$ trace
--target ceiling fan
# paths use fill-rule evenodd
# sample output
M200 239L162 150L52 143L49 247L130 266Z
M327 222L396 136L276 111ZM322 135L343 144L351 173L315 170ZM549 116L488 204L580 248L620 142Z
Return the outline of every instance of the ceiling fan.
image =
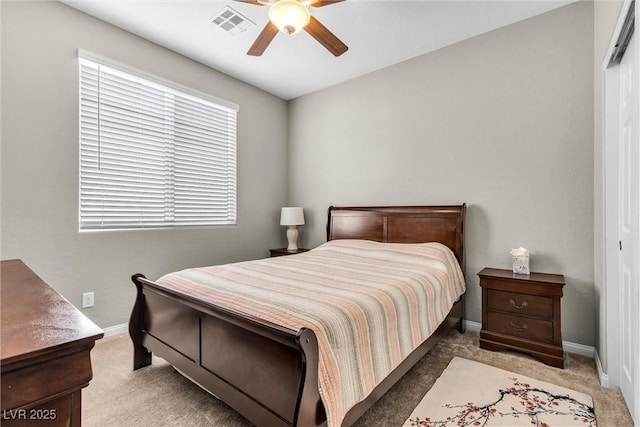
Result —
M235 1L262 6L269 6L269 21L247 53L252 56L258 56L262 55L277 33L281 31L287 34L294 34L303 29L313 37L334 55L339 56L347 51L348 47L314 17L309 13L309 7L321 7L344 1L340 0L325 1L319 0L235 0Z

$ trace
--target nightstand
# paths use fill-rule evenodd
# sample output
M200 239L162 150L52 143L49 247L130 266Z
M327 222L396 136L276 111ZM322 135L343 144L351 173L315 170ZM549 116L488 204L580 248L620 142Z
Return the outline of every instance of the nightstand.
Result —
M560 368L564 368L564 357L561 333L561 298L563 294L564 279L562 275L538 273L527 275L518 275L509 270L485 268L479 274L482 291L482 329L480 333L480 347L487 350L498 351L507 349L525 352L546 364Z
M301 248L297 248L299 249L295 251L288 251L287 248L279 248L277 249L270 249L270 257L274 257L292 255L306 252L310 249Z

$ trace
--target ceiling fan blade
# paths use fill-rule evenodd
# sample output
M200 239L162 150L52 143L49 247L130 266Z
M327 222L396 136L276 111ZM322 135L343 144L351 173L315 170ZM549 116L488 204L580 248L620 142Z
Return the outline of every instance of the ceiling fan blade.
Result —
M236 0L234 1L240 2L252 4L256 5L263 6L263 4L258 2L257 0Z
M345 0L327 0L325 1L319 0L311 4L310 5L310 6L315 7L321 7L330 5L344 1Z
M270 21L268 21L264 28L247 53L248 55L255 56L261 56L269 45L275 36L279 31L277 27Z
M312 36L335 56L340 56L348 50L347 46L322 24L315 18L311 15L310 22L303 29Z

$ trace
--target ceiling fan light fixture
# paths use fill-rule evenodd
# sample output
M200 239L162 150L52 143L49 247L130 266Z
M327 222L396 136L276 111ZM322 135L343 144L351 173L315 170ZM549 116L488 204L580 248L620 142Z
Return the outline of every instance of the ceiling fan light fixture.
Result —
M269 19L278 29L287 34L294 34L298 32L308 24L310 20L310 12L306 6L296 0L281 0L271 5L269 11Z

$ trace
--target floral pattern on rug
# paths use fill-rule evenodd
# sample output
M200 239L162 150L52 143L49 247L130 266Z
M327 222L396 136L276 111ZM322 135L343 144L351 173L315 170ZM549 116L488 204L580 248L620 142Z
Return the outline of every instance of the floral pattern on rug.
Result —
M403 427L442 427L465 426L499 427L532 426L540 427L563 426L596 427L596 417L591 397L580 392L466 359L454 357L435 383L405 422Z
M444 407L454 409L461 408L456 414L444 420L432 420L428 417L421 419L410 419L411 426L422 427L471 426L487 426L490 418L498 416L503 417L507 416L515 418L526 417L530 418L530 424L537 427L551 427L540 419L540 415L557 415L572 416L574 421L581 421L587 427L596 427L596 419L593 407L578 401L569 395L557 395L539 388L533 388L527 383L522 383L512 376L513 386L507 389L499 389L499 396L495 401L481 405L471 402L461 405L445 404ZM508 409L499 410L500 404L507 404ZM517 401L509 406L510 399Z

